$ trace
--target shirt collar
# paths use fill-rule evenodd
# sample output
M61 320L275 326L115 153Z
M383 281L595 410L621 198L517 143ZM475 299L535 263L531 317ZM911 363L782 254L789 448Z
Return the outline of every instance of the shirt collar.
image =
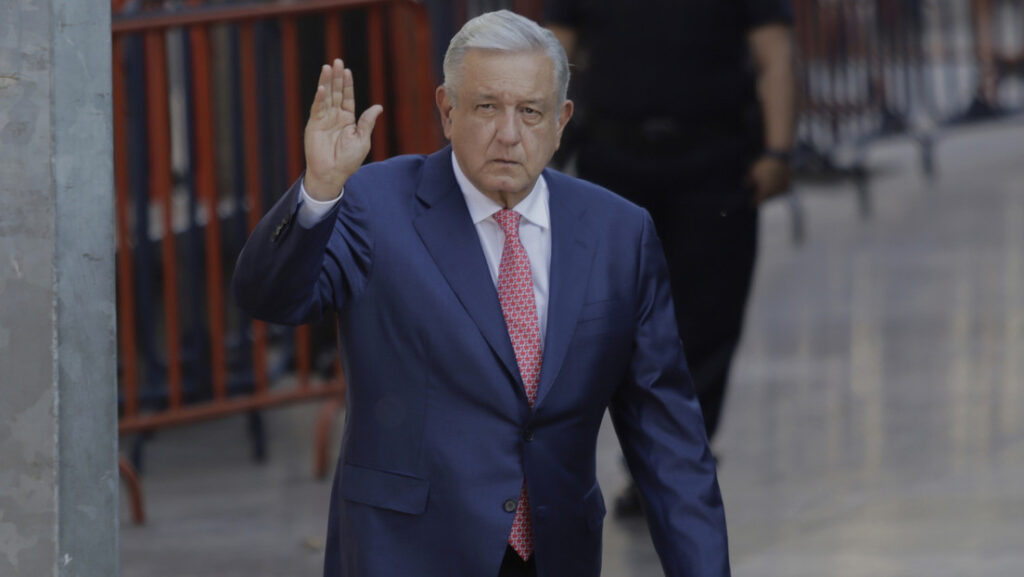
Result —
M500 204L485 195L476 188L463 173L453 151L452 156L452 163L455 176L465 200L474 225L478 224L492 216L503 208ZM512 209L518 213L529 222L544 229L550 228L550 218L548 202L549 192L544 176L540 175L530 193Z

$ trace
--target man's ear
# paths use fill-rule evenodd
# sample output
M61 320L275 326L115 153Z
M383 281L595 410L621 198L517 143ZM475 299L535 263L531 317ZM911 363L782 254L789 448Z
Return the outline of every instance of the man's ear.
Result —
M443 85L438 87L435 93L436 104L441 118L443 132L446 138L450 139L451 123L451 114L454 104Z

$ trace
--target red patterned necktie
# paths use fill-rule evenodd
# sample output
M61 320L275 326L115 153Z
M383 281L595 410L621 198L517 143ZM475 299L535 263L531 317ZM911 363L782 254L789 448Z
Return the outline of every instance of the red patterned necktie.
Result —
M519 238L520 214L508 209L502 209L493 216L505 233L497 287L500 303L530 407L535 403L542 356L539 324L530 264L527 253ZM508 542L524 560L528 560L533 551L533 539L528 498L525 479Z

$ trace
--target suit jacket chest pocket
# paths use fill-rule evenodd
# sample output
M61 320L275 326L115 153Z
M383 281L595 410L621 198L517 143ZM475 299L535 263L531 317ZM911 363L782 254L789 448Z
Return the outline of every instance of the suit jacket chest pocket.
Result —
M616 331L623 331L628 329L631 323L631 312L625 300L616 298L584 303L579 316L576 327L576 336L599 335Z

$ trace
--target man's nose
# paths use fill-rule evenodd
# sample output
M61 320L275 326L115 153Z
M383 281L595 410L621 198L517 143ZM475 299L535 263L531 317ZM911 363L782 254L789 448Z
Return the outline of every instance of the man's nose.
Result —
M497 137L500 142L504 144L511 145L517 144L520 140L521 135L520 128L517 116L514 112L507 112L501 115L498 120L497 133Z

